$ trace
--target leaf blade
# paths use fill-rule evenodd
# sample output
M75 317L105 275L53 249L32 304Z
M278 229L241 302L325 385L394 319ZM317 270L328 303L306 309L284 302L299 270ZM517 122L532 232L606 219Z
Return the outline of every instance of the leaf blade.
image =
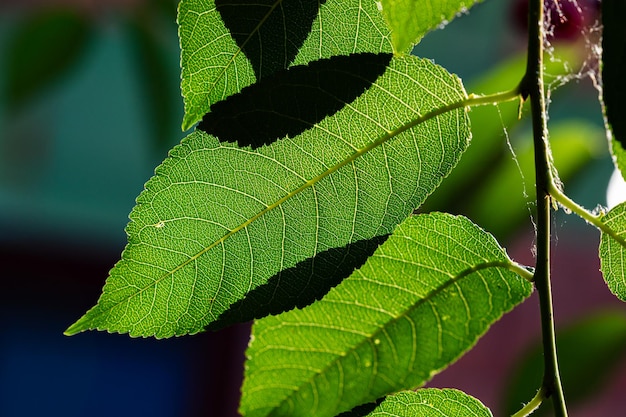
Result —
M367 417L384 417L388 416L401 417L419 416L422 417L452 417L461 416L492 417L492 413L478 400L458 390L452 389L441 389L430 388L414 391L404 391L389 396L382 401Z
M626 248L607 233L602 232L599 249L599 255L601 263L600 267L605 281L611 292L622 301L626 301L626 265L624 261L626 253ZM602 221L618 235L623 238L626 233L626 203L622 203L610 210L606 215L602 217Z
M482 0L447 0L434 2L430 0L381 0L382 9L386 22L392 30L391 34L395 52L402 52L409 51L412 46L418 43L426 33L448 22L456 16L465 11Z
M387 234L419 205L456 164L469 139L468 119L464 109L448 112L390 139L398 125L410 122L447 101L464 100L465 93L458 79L430 62L413 57L392 59L390 67L367 91L343 109L295 138L286 139L258 149L242 148L197 131L182 142L159 168L138 199L127 228L129 243L120 261L111 272L97 305L66 331L69 335L88 329L104 329L139 336L153 335L161 337L197 332L220 319L220 315L249 292L283 270L328 249ZM360 128L350 131L341 130L353 123ZM426 82L431 76L441 82L434 85ZM380 120L369 115L381 115Z
M491 323L530 294L532 286L504 268L511 262L492 237L464 218L439 213L407 218L359 270L328 293L321 301L305 308L256 321L248 350L240 413L247 417L311 415L332 416L395 391L419 386L473 345Z

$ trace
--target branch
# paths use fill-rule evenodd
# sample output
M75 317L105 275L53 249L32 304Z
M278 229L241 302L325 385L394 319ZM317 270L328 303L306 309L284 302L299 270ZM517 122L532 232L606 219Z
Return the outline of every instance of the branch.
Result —
M521 89L522 97L530 97L535 153L535 163L537 206L537 254L535 276L535 284L539 297L542 328L542 337L544 356L544 376L541 391L547 397L554 396L553 403L556 417L567 417L567 412L558 367L550 277L550 244L551 186L554 182L552 174L553 166L548 140L548 135L544 92L543 71L544 36L543 27L543 0L529 0L529 21L528 56L526 72L522 81Z

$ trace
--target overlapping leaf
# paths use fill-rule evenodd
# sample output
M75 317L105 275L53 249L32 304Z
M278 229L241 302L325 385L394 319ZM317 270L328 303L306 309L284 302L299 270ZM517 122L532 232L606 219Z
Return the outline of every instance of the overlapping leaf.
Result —
M399 52L404 52L420 41L426 33L440 25L446 24L458 14L468 9L480 0L381 0L383 13L388 24L392 30L392 38L394 49Z
M88 329L105 329L134 335L165 337L197 332L219 320L220 316L252 290L273 280L285 286L281 272L330 249L388 234L426 198L457 162L469 139L468 119L464 109L447 112L394 137L394 130L444 105L464 99L465 93L458 79L427 60L405 57L393 59L385 73L364 93L341 110L297 136L254 150L248 147L241 148L199 131L188 136L159 168L138 199L127 228L129 242L120 261L111 272L98 304L66 332L71 334ZM308 268L300 273L304 282L315 276Z
M599 250L599 254L601 262L601 269L604 278L611 292L617 296L621 301L626 301L626 248L618 241L608 234L603 232L601 238ZM622 203L610 210L601 220L623 239L626 237L626 203Z
M182 90L185 101L185 115L182 129L187 129L202 118L212 104L234 94L257 79L294 64L305 64L311 61L336 55L363 52L392 52L388 28L374 1L348 0L331 0L316 2L301 0L260 0L253 3L239 0L182 0L179 7L179 32L181 44Z
M370 413L366 417L458 417L462 416L483 417L491 417L492 413L478 400L458 390L452 389L437 389L432 388L415 391L407 391L398 393L387 397Z
M626 3L622 1L603 1L602 6L602 22L603 26L602 49L602 75L603 83L610 87L603 90L602 98L605 106L605 111L608 127L613 133L614 144L613 142L614 153L617 157L617 164L621 171L625 171L626 159L623 154L626 147L626 122L623 116L626 109L623 98L626 93L626 80L624 76L623 69L626 64L626 27L623 23L624 16L626 16Z
M247 356L241 411L246 417L279 416L332 416L390 393L419 386L471 347L490 325L531 293L531 284L508 269L513 264L493 237L464 218L438 213L407 218L364 265L326 295L322 300L303 309L264 318L256 322Z

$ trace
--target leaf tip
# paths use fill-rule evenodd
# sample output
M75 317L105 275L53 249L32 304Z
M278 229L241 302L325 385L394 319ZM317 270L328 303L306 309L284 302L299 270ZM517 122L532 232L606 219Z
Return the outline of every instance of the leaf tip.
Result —
M72 336L82 332L91 328L88 323L88 319L86 314L78 320L67 328L63 333L66 336Z
M188 130L201 119L201 115L198 115L198 112L193 110L194 109L186 109L185 112L182 123L181 128L183 132L187 131Z

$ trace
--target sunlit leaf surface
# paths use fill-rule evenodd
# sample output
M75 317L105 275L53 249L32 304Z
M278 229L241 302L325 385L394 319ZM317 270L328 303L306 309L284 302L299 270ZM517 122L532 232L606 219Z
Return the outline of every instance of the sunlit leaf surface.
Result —
M381 0L382 10L386 20L392 31L392 40L395 52L404 52L419 42L426 33L438 27L446 24L460 13L465 12L472 6L482 0Z
M512 264L505 252L491 236L465 218L439 213L407 218L364 265L326 295L322 300L303 309L264 318L256 322L248 351L240 412L247 417L276 416L332 416L396 391L420 386L470 348L489 326L531 293L531 284L507 268Z
M492 417L492 413L478 400L460 391L453 389L432 389L423 389L415 391L408 391L402 392L389 396L377 406L375 410L368 414L367 417L457 417L463 416L480 417Z
M391 59L388 69L358 98L294 138L284 139L256 149L223 142L200 131L193 133L171 152L139 197L127 229L129 241L120 261L111 272L97 305L67 331L69 335L88 329L104 329L133 335L165 337L197 332L219 321L229 308L252 290L271 283L297 291L304 285L314 285L316 262L308 264L293 273L288 281L281 271L296 268L306 260L331 250L386 235L424 201L457 162L469 139L468 117L464 109L447 112L395 136L394 130L433 110L467 97L459 80L431 62L413 57Z
M600 242L599 253L601 264L601 270L605 280L611 292L617 296L621 301L626 301L626 248L619 242L606 233L602 233ZM626 237L626 202L616 206L605 215L602 220L622 238Z

